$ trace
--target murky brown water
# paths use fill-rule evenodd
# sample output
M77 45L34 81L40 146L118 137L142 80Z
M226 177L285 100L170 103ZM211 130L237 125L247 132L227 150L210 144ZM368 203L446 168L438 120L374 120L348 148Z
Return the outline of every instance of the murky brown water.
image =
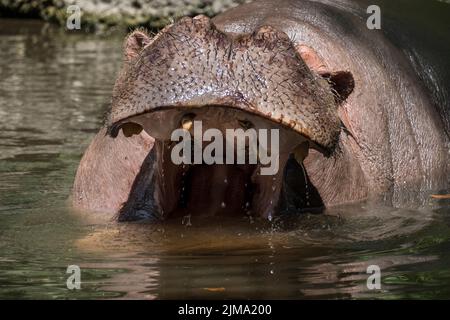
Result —
M99 127L110 98L113 81L121 61L121 46L123 35L93 35L68 33L39 22L2 19L0 23L0 298L287 298L450 298L450 205L442 200L440 209L434 201L419 210L396 209L362 204L333 209L326 215L304 215L294 222L269 224L242 219L192 220L192 226L187 227L176 221L165 225L127 224L93 221L70 211L67 204L76 168L83 151ZM81 290L70 291L66 287L67 265L79 265L81 269ZM381 267L382 290L368 290L366 268L373 263Z

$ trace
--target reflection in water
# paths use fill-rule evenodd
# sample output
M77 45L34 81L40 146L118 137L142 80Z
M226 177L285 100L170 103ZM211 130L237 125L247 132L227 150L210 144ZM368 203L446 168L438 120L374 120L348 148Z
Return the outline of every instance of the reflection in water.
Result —
M304 215L297 219L270 223L236 218L222 219L192 220L192 226L186 227L176 220L163 225L133 224L117 224L110 221L94 221L85 215L73 214L67 207L66 201L81 154L97 130L110 99L113 82L122 58L120 52L123 35L105 35L69 34L35 21L0 20L0 180L0 298L307 298L312 297L333 298L348 297L401 298L450 297L450 261L447 253L450 247L450 212L448 202L440 201L445 206L438 210L431 204L419 210L404 210L374 206L367 204L336 208L323 215ZM82 272L82 290L70 292L66 287L66 267L72 264L80 265ZM369 291L366 286L366 267L371 264L380 265L382 272L382 291Z
M76 242L77 249L84 252L96 252L115 259L83 266L93 268L113 267L124 269L127 273L114 275L102 286L103 290L121 291L125 293L124 298L144 297L149 298L252 298L363 297L381 296L405 291L405 286L385 283L381 292L371 292L366 288L367 266L374 264L380 266L384 279L395 279L399 274L394 270L420 266L425 267L440 258L433 253L418 254L425 248L415 243L414 237L430 226L433 216L431 212L423 211L414 213L406 210L384 210L369 217L370 213L358 208L364 217L339 217L335 215L306 215L295 221L289 221L287 230L285 222L272 224L259 221L252 223L246 219L236 220L213 219L193 220L191 227L184 227L179 220L162 225L134 224L119 225L115 224L97 226L87 235ZM358 209L346 207L346 213Z

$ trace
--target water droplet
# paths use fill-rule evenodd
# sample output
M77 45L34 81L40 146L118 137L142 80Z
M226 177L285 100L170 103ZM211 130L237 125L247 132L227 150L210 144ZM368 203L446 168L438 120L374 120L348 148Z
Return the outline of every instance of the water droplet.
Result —
M192 225L191 222L191 215L187 215L183 217L182 220L182 225L190 226Z
M272 270L270 270L270 274L274 274L274 271Z
M227 184L228 182L228 180L226 179L224 179L224 183Z
M225 208L226 206L225 202L222 202L221 205L222 208Z

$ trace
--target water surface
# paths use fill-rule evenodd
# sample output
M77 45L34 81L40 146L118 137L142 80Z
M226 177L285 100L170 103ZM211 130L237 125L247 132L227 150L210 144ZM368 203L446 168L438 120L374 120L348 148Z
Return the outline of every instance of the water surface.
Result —
M37 21L4 20L0 21L0 298L86 298L295 298L450 298L450 202L432 200L420 209L398 209L361 204L333 209L326 215L304 215L295 221L271 224L247 219L193 220L189 227L177 221L165 225L129 224L91 220L70 210L67 201L80 157L101 124L110 99L113 82L121 62L122 33L95 35L70 33ZM366 285L368 265L379 265L382 273L382 290L369 290ZM67 290L67 265L80 265L82 272L81 290Z

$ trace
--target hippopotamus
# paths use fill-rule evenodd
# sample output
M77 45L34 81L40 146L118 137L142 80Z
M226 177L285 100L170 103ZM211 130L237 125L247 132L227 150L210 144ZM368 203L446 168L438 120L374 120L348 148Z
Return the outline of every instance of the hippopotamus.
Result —
M75 178L72 201L75 207L110 214L119 221L158 220L195 215L248 215L270 219L286 213L319 212L328 207L365 200L379 200L394 206L401 206L415 201L418 193L449 188L449 132L442 114L404 53L387 39L381 30L371 30L366 26L366 10L349 1L303 0L261 0L239 6L211 19L205 16L185 17L167 26L154 36L149 36L142 28L127 35L124 46L124 62L114 86L111 105L104 125L95 137L82 158ZM171 151L175 147L170 135L175 129L191 130L193 121L202 121L203 129L214 128L220 132L230 129L277 129L279 133L278 172L272 175L261 175L261 163L211 163L177 164L171 160Z

